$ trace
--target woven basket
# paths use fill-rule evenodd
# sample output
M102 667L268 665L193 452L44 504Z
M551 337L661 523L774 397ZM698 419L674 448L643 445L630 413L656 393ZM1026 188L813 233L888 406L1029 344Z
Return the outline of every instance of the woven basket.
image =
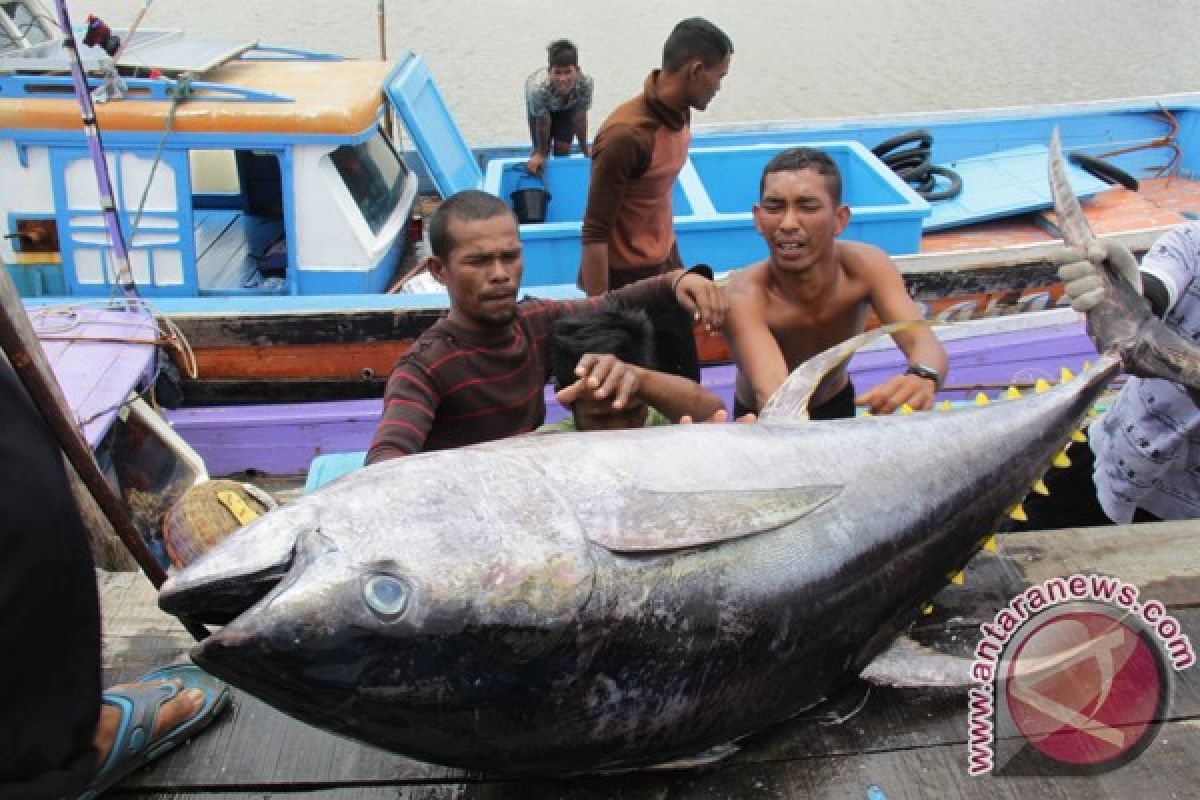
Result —
M231 480L211 480L190 488L168 511L164 520L163 537L168 555L174 565L182 569L243 525L234 512L218 495L222 492L232 492L249 511L259 517L275 506L262 491Z

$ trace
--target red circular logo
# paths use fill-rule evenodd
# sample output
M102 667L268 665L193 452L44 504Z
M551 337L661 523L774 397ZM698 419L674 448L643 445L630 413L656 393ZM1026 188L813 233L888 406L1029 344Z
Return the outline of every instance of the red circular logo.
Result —
M1161 722L1168 695L1167 677L1160 653L1147 636L1127 623L1127 617L1111 615L1099 608L1049 614L1016 643L1003 675L1003 688L1012 722L1023 737L1042 755L1060 763L1101 768L1116 766L1134 757L1148 745Z

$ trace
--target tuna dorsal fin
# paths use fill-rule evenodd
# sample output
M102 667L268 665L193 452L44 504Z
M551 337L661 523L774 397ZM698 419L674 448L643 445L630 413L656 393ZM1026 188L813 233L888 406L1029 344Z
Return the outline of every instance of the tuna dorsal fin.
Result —
M776 529L806 516L841 492L841 485L817 485L815 486L727 491L673 491L649 489L634 489L616 515L607 515L603 523L589 527L588 539L609 550L622 553L654 552L704 546Z
M808 419L808 405L814 391L827 374L851 357L859 349L883 335L888 335L918 325L931 325L929 320L916 320L889 324L860 334L820 353L797 367L769 399L758 416L758 422L777 421L802 421Z

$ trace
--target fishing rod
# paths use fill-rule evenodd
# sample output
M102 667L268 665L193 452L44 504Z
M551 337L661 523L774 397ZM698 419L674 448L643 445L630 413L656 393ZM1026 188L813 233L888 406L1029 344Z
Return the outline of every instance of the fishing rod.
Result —
M96 115L65 0L55 0L55 6L64 38L62 47L69 52L69 64L76 98L80 106L83 125L98 183L101 207L117 267L116 276L121 282L125 298L130 301L140 299L132 275L128 252L115 205L114 194L106 162Z

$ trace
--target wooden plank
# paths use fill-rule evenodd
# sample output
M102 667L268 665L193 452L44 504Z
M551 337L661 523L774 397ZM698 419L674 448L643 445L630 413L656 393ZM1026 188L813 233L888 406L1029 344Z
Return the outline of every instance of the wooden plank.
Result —
M277 793L256 786L213 792L182 787L134 791L133 796L154 800L179 800L202 797L206 800L309 798L313 800L382 800L386 798L453 798L457 800L503 800L549 796L563 800L591 800L596 797L635 800L765 797L793 800L816 798L864 798L871 786L889 800L914 800L926 798L998 798L1002 800L1040 800L1050 798L1192 797L1196 775L1200 773L1200 726L1193 720L1166 724L1153 744L1139 758L1117 770L1094 776L1072 776L1044 771L1018 775L995 774L972 778L966 771L966 750L961 744L859 753L817 758L735 765L704 770L678 771L645 771L625 774L539 780L484 780L456 783L431 783L420 786L374 785L319 788L301 786Z

